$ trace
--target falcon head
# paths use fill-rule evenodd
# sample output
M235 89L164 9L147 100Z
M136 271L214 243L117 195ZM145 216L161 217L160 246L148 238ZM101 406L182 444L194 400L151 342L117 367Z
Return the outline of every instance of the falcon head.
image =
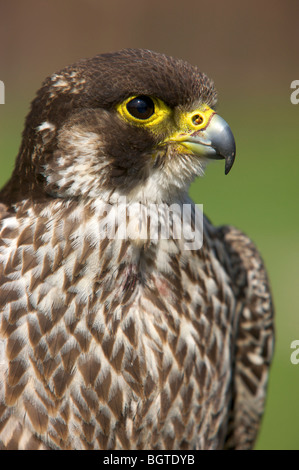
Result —
M104 197L108 200L117 194L137 198L169 200L175 195L186 192L193 179L202 174L209 159L225 159L225 174L231 170L235 156L235 145L233 135L228 125L215 111L217 95L212 81L195 67L183 61L146 50L127 49L115 53L101 54L69 66L47 78L38 93L27 119L21 148L13 178L17 186L35 193L65 198L79 198Z

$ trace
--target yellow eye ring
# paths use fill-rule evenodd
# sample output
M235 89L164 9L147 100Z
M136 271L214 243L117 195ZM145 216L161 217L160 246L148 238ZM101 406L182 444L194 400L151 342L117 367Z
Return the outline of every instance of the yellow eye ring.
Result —
M123 119L129 123L141 126L153 126L157 125L161 122L167 117L171 114L171 110L163 101L158 98L145 95L135 95L129 97L121 103L117 105L116 109Z

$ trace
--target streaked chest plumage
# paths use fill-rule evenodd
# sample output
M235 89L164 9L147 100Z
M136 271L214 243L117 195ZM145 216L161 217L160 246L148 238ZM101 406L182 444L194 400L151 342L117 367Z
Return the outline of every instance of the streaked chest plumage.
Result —
M181 240L162 240L152 243L142 240L108 239L102 237L97 209L93 205L83 207L72 205L61 209L61 202L43 207L37 218L37 209L24 204L23 217L9 217L3 220L0 258L6 281L0 289L2 311L0 344L8 358L1 365L5 378L0 390L0 399L8 408L7 414L13 414L47 446L67 448L145 448L149 449L214 448L221 446L226 424L232 362L231 355L234 316L234 299L226 274L213 253L208 233L204 233L204 247L197 251L184 251Z

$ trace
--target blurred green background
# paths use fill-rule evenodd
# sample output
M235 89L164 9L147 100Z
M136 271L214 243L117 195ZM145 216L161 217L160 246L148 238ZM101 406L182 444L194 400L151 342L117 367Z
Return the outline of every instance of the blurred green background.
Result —
M182 58L198 66L214 80L219 93L219 112L230 124L235 136L237 145L237 158L231 173L225 177L223 161L211 164L204 178L198 180L191 186L191 194L196 202L204 204L204 210L215 224L231 223L245 231L257 244L267 265L276 307L276 351L271 373L266 411L256 449L299 449L299 366L290 362L290 343L299 337L298 269L299 264L298 223L298 209L299 105L290 104L291 82L299 78L298 50L299 46L299 4L297 0L240 2L236 0L193 1L129 0L98 1L94 0L31 0L0 1L0 78L5 84L5 105L0 105L0 185L4 183L11 173L20 142L24 119L28 111L30 102L45 77L80 58L128 47L143 47Z

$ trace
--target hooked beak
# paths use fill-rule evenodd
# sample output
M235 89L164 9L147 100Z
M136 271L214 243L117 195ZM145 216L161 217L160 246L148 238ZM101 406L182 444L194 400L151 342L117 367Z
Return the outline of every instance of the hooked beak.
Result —
M229 126L225 120L217 114L213 112L210 115L205 126L197 131L185 134L182 134L176 137L175 141L183 145L194 154L203 157L211 159L225 159L225 174L228 174L232 167L235 159L236 149L234 137L232 132Z

